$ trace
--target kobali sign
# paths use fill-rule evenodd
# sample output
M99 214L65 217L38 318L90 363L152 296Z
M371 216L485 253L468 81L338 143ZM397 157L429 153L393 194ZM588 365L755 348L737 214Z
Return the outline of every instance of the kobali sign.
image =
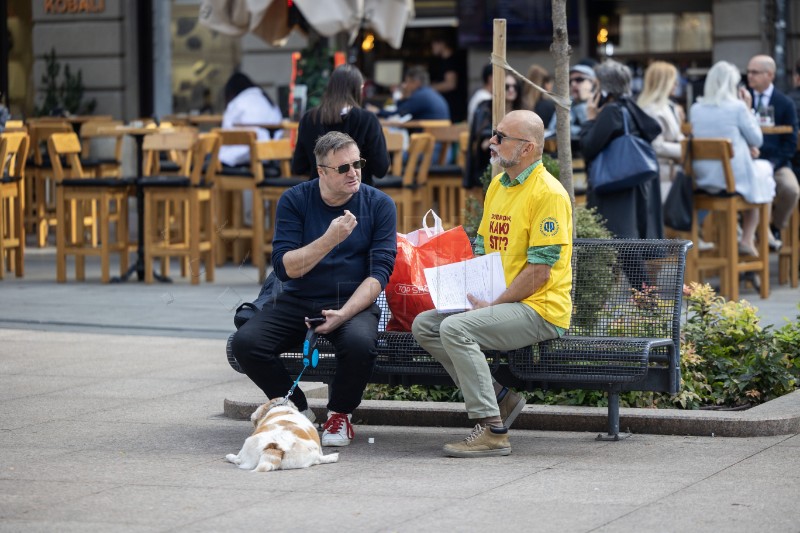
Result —
M44 10L45 14L59 14L96 13L102 13L105 9L105 0L44 0Z

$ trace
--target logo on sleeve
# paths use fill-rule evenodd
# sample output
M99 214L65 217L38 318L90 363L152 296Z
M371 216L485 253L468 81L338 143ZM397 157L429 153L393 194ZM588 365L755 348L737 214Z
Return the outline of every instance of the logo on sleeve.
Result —
M559 230L559 226L557 220L552 217L548 217L543 219L540 225L540 231L544 236L551 237L557 234Z

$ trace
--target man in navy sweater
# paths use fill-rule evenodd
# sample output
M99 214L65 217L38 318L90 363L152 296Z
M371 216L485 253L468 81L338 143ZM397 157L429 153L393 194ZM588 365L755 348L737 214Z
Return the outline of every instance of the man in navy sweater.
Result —
M774 60L768 55L756 55L749 61L747 69L748 84L753 94L753 108L756 113L762 108L774 108L774 126L791 126L793 132L782 134L765 134L759 157L770 161L773 167L776 186L776 192L772 208L772 225L777 231L786 227L800 197L800 186L791 166L791 162L797 148L798 122L797 112L792 100L775 88L773 83L776 67ZM771 247L778 247L779 243L771 238Z
M361 169L365 163L354 140L345 133L332 131L319 138L314 150L319 178L298 185L285 192L278 203L275 237L273 241L272 264L277 276L283 283L283 291L272 306L266 306L243 325L235 335L232 346L233 353L245 373L270 399L286 395L294 381L280 359L280 354L301 344L310 326L334 345L336 353L336 370L329 395L328 416L321 441L324 446L346 446L354 437L350 416L359 404L372 371L376 355L377 333L380 309L374 302L387 283L393 269L396 252L396 212L394 203L386 194L361 182ZM290 398L313 422L314 417L301 390L297 387ZM325 322L313 326L307 320L312 317L323 317Z

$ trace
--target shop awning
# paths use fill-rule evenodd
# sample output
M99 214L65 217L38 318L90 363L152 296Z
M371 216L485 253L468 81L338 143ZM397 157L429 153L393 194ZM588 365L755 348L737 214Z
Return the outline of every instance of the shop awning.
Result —
M292 0L312 28L323 36L331 36L341 33L348 33L351 44L362 27L373 31L378 39L382 39L395 48L400 48L407 22L414 17L413 0L325 0L324 4L317 0ZM199 21L214 30L229 35L240 36L250 32L274 46L282 46L293 28L289 27L287 0L203 0L199 13Z

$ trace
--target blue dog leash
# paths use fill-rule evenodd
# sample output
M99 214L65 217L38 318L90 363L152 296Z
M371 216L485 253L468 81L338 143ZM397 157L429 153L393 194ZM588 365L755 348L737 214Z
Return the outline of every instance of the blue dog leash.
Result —
M310 365L313 369L317 367L319 359L319 353L317 347L317 334L313 328L309 328L303 344L303 367L284 399L283 403L285 404L293 393L297 386L305 369ZM309 361L309 352L311 352L311 356Z

